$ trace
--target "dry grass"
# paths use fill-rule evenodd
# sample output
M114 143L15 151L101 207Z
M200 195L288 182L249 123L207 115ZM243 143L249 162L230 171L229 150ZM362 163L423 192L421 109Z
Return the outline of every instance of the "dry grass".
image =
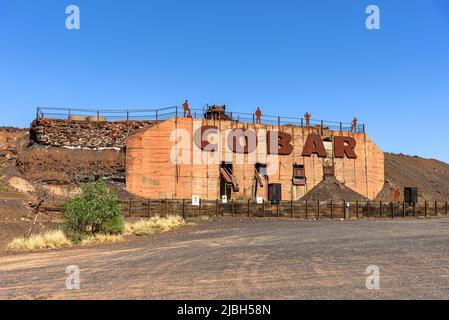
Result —
M43 249L52 249L72 246L72 243L61 230L47 232L41 235L35 235L27 239L22 238L14 239L8 246L8 250L15 251L31 251ZM134 234L140 236L152 234L158 232L165 232L178 227L188 225L182 217L176 216L169 216L165 217L154 217L150 219L146 219L140 220L134 223L125 223L125 234ZM80 245L87 245L113 243L119 242L124 240L123 235L113 235L99 234L82 240Z
M152 217L154 218L140 220L134 223L125 223L125 234L134 234L139 236L152 234L158 232L165 232L177 227L184 226L186 225L186 221L182 217L178 216L169 216L165 217Z
M34 235L27 239L22 238L14 239L8 246L8 250L17 251L31 251L43 249L52 249L66 247L73 245L70 241L61 230L55 230L53 231L49 231L42 235Z
M87 237L89 238L84 239L81 241L81 245L82 245L103 244L120 242L124 240L123 236L119 235L118 235L96 234L98 235Z

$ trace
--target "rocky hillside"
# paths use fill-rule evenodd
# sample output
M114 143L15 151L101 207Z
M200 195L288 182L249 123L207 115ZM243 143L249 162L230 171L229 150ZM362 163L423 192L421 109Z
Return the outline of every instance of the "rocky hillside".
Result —
M404 187L417 187L419 191L419 195L422 200L426 200L449 201L449 164L433 159L428 159L400 154L385 153L385 176L386 184L378 198L388 199L394 199L396 194L396 199L400 192L400 200L402 200Z

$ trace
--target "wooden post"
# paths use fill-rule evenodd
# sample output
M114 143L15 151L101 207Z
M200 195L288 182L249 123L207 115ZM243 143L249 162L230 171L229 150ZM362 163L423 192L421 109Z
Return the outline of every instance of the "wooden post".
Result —
M151 215L151 199L148 199L148 206L147 215L149 219Z
M276 212L278 218L280 216L279 209L279 203L277 203L276 206Z
M263 216L265 219L265 201L263 198L262 205L262 210Z
M406 216L405 202L403 200L402 207L402 215L404 219Z
M379 208L380 218L382 218L382 201L380 201L379 204L380 204Z
M232 199L232 217L234 217L234 199Z
M359 218L359 204L357 199L356 201L356 215L357 221Z
M427 212L427 201L425 201L425 215L426 219L428 215Z
M333 217L333 202L334 201L330 200L330 208L331 214L330 212L331 219L332 221Z
M202 206L202 199L199 199L199 210L198 208L199 212L198 210L199 218L201 216L202 210L201 212Z
M132 204L132 200L130 197L129 201L128 214L129 217L131 217L131 212Z
M293 199L292 200L291 198L291 217L293 220L294 214Z
M413 216L416 217L416 202L413 202Z
M394 208L394 203L392 200L390 203L390 207L391 215L392 219L394 219L394 213L395 215Z
M320 218L320 202L321 201L317 200L317 215L318 221Z
M446 200L445 205L445 215L448 215L448 208L449 210L448 206L448 202Z
M368 219L370 219L371 213L370 201L367 202Z
M438 216L438 203L439 202L435 201L435 209L434 207L435 216Z
M306 214L306 221L308 218L308 200L306 200L305 202L306 210L305 208Z
M247 204L248 208L247 206L247 213L249 219L250 217L250 200L249 198Z
M182 202L182 215L184 219L186 218L185 207L185 199L183 199Z

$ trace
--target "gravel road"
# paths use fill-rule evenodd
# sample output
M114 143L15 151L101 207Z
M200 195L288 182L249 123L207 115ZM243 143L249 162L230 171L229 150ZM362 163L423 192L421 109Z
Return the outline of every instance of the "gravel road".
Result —
M198 226L115 244L42 252L30 254L6 255L0 257L0 298L9 299L391 299L449 299L449 218L437 218L428 220L362 221L297 221L287 220L241 219L198 222ZM80 290L67 290L65 286L67 275L65 271L70 264L80 267ZM365 270L371 264L380 268L380 290L367 290L365 283L367 277Z

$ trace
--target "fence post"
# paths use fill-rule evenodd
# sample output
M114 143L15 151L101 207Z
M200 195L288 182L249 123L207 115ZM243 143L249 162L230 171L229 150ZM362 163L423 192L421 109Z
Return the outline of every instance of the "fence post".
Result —
M262 208L263 216L265 219L265 200L263 199L262 204Z
M445 205L445 215L448 215L448 203L446 200Z
M291 217L293 220L294 214L293 199L292 200L291 198Z
M147 213L149 219L151 215L151 199L148 199L148 209Z
M303 120L305 119L301 118L301 127L303 127Z
M330 208L331 214L330 212L331 219L332 221L333 217L333 200L330 200Z
M308 220L308 200L305 201L306 211L306 220Z
M438 203L439 202L435 201L435 206L434 210L435 212L435 216L438 216Z
M225 209L223 209L222 215L222 219L223 217L224 219ZM218 205L217 208L218 210ZM218 201L218 200L217 199L217 201Z
M278 117L278 125L279 129L281 125L281 119L279 115Z
M379 208L380 218L382 218L382 201L380 200L379 204Z
M416 202L413 202L413 217L416 217Z
M368 211L368 219L370 219L371 213L371 208L369 199L367 203L368 209L367 207Z
M185 199L183 199L182 202L182 215L184 219L186 218L185 209Z
M164 205L164 216L167 216L167 200L166 198ZM161 200L162 202L162 199Z
M215 210L216 212L216 216L218 216L219 209L218 206L218 201L220 200L216 199L216 206Z
M131 217L131 213L132 203L132 198L130 198L129 201L128 212L128 216Z
M198 212L200 218L202 212L202 210L201 212L202 206L202 200L200 197L199 202L199 211Z
M250 218L250 199L248 199L247 206L247 210L248 218Z
M129 121L129 111L126 111L126 120Z
M340 132L344 131L343 130L342 122L340 122Z
M425 215L426 219L428 215L427 212L427 201L425 201Z
M234 199L232 199L232 216L233 218L235 213L234 210Z
M318 221L320 218L320 202L321 201L317 200L317 215Z
M390 206L391 216L393 220L395 218L394 214L395 216L394 207L394 203L395 202L391 201Z
M158 110L156 110L156 122L158 119Z
M101 112L97 111L97 122L99 122L100 113Z
M279 203L276 203L276 212L278 219L280 215L279 208Z
M356 202L356 219L359 220L359 204L357 199Z
M325 121L321 120L321 135L323 135L324 131L324 122Z

